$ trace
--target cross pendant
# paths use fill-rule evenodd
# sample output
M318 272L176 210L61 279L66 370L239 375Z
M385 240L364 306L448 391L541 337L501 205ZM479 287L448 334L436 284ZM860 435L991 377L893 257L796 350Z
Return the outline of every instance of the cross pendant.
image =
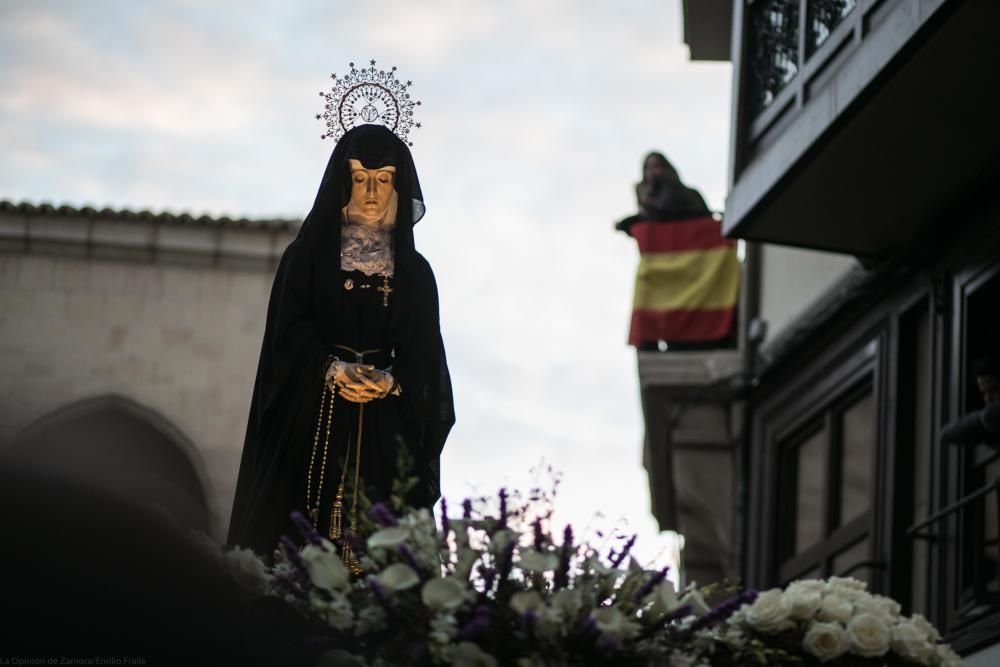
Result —
M389 277L387 274L383 274L384 283L381 287L375 288L379 291L383 293L383 306L388 307L389 295L394 291L389 285Z

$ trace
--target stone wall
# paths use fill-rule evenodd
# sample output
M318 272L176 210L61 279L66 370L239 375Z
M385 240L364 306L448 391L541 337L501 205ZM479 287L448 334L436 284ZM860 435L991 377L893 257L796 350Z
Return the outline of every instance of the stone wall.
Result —
M0 256L0 439L9 439L34 421L77 402L108 395L122 396L162 417L194 445L212 516L213 533L222 538L227 526L263 332L275 258L293 234L286 228L276 243L270 229L259 235L269 249L270 260L251 269L247 264L220 262L218 250L205 246L201 254L212 261L198 262L199 246L188 247L183 263L152 254L149 258L108 259L106 254L74 251L71 243L58 251L27 242L19 249L10 242ZM63 225L84 224L69 217Z

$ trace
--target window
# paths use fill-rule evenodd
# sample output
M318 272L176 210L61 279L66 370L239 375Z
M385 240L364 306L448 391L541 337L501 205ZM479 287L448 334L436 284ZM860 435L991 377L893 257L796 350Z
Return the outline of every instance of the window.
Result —
M876 406L871 374L820 409L810 422L780 444L779 482L778 527L787 526L788 530L777 536L777 578L783 583L807 574L852 576L870 581L871 568L870 527L877 434Z

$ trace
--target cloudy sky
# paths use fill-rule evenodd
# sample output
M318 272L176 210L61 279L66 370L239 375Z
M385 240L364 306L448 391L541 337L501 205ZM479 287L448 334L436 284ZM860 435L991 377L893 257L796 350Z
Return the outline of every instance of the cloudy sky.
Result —
M623 516L640 535L638 554L652 560L664 543L649 512L648 486L641 462L642 429L634 351L625 345L636 251L632 240L611 230L614 220L635 211L633 187L645 151L662 149L715 210L722 210L729 124L730 65L688 62L678 0L504 0L233 1L165 0L159 2L7 0L0 5L0 198L255 217L302 217L309 209L332 145L321 139L319 90L351 61L396 65L422 103L413 151L429 210L416 229L417 245L435 269L441 296L442 325L456 392L457 421L442 461L445 495L454 498L532 484L530 469L541 461L563 472L556 521L584 525L599 511L612 523Z

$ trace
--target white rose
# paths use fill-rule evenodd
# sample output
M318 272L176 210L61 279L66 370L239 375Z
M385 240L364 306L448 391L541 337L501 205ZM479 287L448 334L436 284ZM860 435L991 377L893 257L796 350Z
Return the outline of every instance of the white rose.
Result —
M331 544L328 551L319 546L310 544L301 550L299 555L305 563L311 580L317 587L332 590L343 590L349 586L350 574L340 557Z
M451 656L451 664L457 667L497 667L498 663L494 657L482 651L479 646L471 642L460 642L453 650Z
M929 641L933 642L937 642L941 640L941 636L937 629L922 615L918 613L914 613L911 618L911 622L917 627L925 633Z
M417 585L420 581L419 577L415 571L408 565L401 563L394 563L378 574L376 578L383 587L391 591L399 591L407 589Z
M421 591L421 599L428 608L434 611L452 611L460 607L464 600L465 589L462 583L451 577L431 579L424 584Z
M854 604L850 600L838 593L828 593L822 600L821 605L817 613L817 617L823 621L838 621L845 624L849 622L854 612Z
M847 627L847 634L851 644L853 652L864 657L874 657L883 655L889 650L890 632L884 616L870 613L864 612L853 617Z
M856 611L859 613L870 613L883 616L893 621L899 618L901 609L900 605L895 600L879 595L868 595L856 601Z
M815 592L822 594L826 591L828 585L826 581L815 579L805 579L801 580L796 580L790 583L786 588L786 592L792 591Z
M840 656L846 652L850 645L842 626L838 623L831 623L817 622L812 624L803 639L803 649L823 662L827 662Z
M891 646L893 651L900 656L929 666L936 655L936 646L929 641L926 631L911 621L903 621L891 627Z
M591 611L590 616L596 623L596 627L602 634L621 639L629 639L638 634L639 628L638 624L627 618L617 607L602 607Z
M266 583L268 576L266 566L252 550L237 547L224 552L223 561L226 569L232 578L243 587L255 591L262 590Z
M862 592L867 590L867 583L851 577L843 577L831 576L827 581L828 589L840 590L847 589Z
M509 603L511 608L516 612L521 615L529 611L534 612L543 604L543 600L540 594L536 591L522 591L512 595Z
M784 597L791 617L798 620L812 620L820 608L823 601L822 592L824 583L814 580L794 582L788 586L784 593Z
M558 556L552 553L544 553L533 550L528 550L520 554L519 566L524 571L541 573L554 570L559 564Z
M962 667L963 663L960 657L947 645L938 645L936 651L936 667Z
M795 626L789 617L789 610L781 589L775 588L761 593L750 607L746 616L747 622L756 629L768 633L775 633Z

